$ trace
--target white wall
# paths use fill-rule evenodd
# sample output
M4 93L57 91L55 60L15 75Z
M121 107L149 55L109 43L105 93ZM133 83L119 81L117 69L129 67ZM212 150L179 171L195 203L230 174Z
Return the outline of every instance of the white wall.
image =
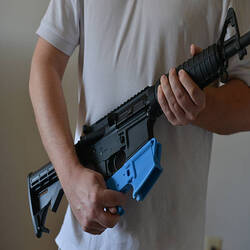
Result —
M48 4L49 0L24 0L20 1L12 0L1 0L0 5L0 115L0 157L1 161L0 178L1 201L0 210L0 249L23 249L28 250L57 249L53 239L59 229L62 220L66 202L59 208L59 212L55 215L50 213L48 217L48 225L51 230L51 234L39 240L34 237L27 199L26 179L27 173L38 168L48 160L47 156L42 147L36 127L28 94L28 83L30 62L36 40L35 31ZM208 217L207 230L208 234L223 236L227 250L243 250L250 249L249 235L250 231L249 213L250 203L248 192L250 185L248 180L250 176L250 148L250 133L228 137L215 137L208 196ZM74 128L74 123L76 102L77 62L75 55L70 63L64 78L64 85L70 118L72 122L71 127Z
M50 0L24 0L20 1L12 0L0 0L0 115L0 157L1 161L0 176L0 188L1 192L0 207L0 249L7 250L21 249L26 250L53 249L57 249L53 239L59 229L65 207L65 201L64 206L60 206L59 211L56 215L49 215L48 225L51 230L51 234L38 240L34 236L29 210L27 197L26 178L28 173L40 167L48 161L47 156L42 147L34 119L30 101L28 94L28 87L29 71L31 59L36 40L35 31ZM75 57L70 63L65 76L64 84L71 120L74 121L75 113L74 108L76 100L77 70L75 66ZM70 127L74 127L73 121Z
M243 133L230 136L215 136L212 154L212 159L210 169L208 188L207 217L207 235L214 236L220 236L223 240L223 250L246 250L250 249L250 197L249 193L250 189L250 133Z

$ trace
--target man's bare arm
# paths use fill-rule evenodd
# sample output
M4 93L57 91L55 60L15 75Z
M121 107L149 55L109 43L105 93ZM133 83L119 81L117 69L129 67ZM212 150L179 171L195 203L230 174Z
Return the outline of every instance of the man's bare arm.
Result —
M242 81L238 79L232 79L225 85L218 88L211 87L205 88L206 98L206 104L205 108L192 123L198 126L206 129L212 132L219 134L225 135L243 131L250 131L250 88Z
M102 175L80 165L75 152L69 124L65 101L61 84L62 79L69 57L57 49L41 38L39 38L32 61L29 86L31 99L34 109L36 119L42 139L43 143L51 161L55 168L69 203L73 212L84 231L94 234L101 234L107 227L112 227L119 221L119 216L115 214L115 207L124 205L126 198L124 194L106 189L106 185ZM110 208L109 212L104 212L104 208Z
M30 95L34 110L37 123L42 140L50 159L53 163L55 168L63 180L65 174L67 175L66 171L71 171L73 167L80 166L74 150L73 141L71 134L61 82L69 57L54 47L44 40L40 38L35 49L32 61L29 86ZM65 166L72 166L71 168L63 167Z

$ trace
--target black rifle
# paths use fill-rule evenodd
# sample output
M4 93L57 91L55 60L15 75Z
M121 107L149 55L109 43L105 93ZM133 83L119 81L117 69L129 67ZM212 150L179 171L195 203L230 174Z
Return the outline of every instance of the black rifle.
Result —
M154 86L148 87L111 112L91 126L83 126L83 135L75 146L76 153L81 163L85 166L94 166L94 170L102 174L106 180L119 170L125 162L129 159L144 145L153 137L153 127L155 120L163 113L157 101L157 88L160 83L159 79ZM186 71L201 89L202 89L219 78L225 83L228 79L227 69L229 57L230 58L238 53L241 61L247 53L246 48L250 43L250 31L241 37L239 31L236 16L234 10L230 8L227 15L220 39L217 43L210 46L181 65L176 68L177 72L182 69ZM50 205L53 212L56 212L63 195L63 191L56 173L51 163L49 163L37 171L28 175L28 188L29 202L33 225L37 237L41 237L42 233L50 231L44 226L48 209ZM230 23L235 30L235 34L229 39L225 41L225 36ZM153 183L147 183L147 185L153 185Z

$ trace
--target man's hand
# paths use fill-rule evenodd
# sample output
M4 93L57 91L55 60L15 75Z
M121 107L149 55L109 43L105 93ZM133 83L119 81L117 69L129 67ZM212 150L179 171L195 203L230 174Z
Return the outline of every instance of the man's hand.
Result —
M190 123L195 120L202 110L205 108L206 102L205 94L196 84L184 70L180 70L177 76L176 70L172 68L169 72L169 80L164 74L161 78L161 84L158 88L158 100L161 107L165 115L169 121L173 125L186 125ZM190 51L193 56L201 51L201 49L191 44Z
M67 181L62 181L62 185L67 198L70 204L72 210L76 218L84 231L93 234L100 234L108 228L114 227L121 217L116 213L115 206L123 206L126 201L126 195L120 192L115 191L107 189L105 182L102 175L96 172L89 169L85 168L80 165L79 168L75 168L71 175Z
M188 75L186 72L182 71L177 75L174 69L171 69L169 73L169 79L163 76L161 78L161 84L158 88L158 101L164 113L171 124L176 125L183 125L191 123L191 124L221 135L226 135L242 131L250 131L250 120L249 116L250 104L250 88L246 83L239 79L235 79L233 78L224 85L219 87L208 86L202 91ZM202 50L194 45L191 45L190 51L192 56L193 56Z

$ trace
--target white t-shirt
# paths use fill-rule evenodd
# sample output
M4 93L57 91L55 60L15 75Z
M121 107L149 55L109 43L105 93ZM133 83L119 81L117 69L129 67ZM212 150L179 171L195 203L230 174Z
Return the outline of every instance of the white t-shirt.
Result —
M37 34L69 56L79 44L79 111L76 134L76 142L79 138L83 123L92 124L142 89L147 85L151 85L164 73L168 72L169 68L178 65L190 57L190 44L194 43L203 48L217 41L228 9L232 1L221 0L52 0L38 30ZM100 237L84 233L68 207L60 233L55 241L62 250L185 250L201 250L203 246L207 182L212 139L212 134L200 128L191 125L173 127L165 117L161 116L156 122L154 132L155 136L162 145L162 157L161 164L164 170L160 178L143 202L129 201L125 208L125 214L113 229L107 229ZM236 63L238 66L232 66L230 72L235 76L249 82L250 78L246 65Z

